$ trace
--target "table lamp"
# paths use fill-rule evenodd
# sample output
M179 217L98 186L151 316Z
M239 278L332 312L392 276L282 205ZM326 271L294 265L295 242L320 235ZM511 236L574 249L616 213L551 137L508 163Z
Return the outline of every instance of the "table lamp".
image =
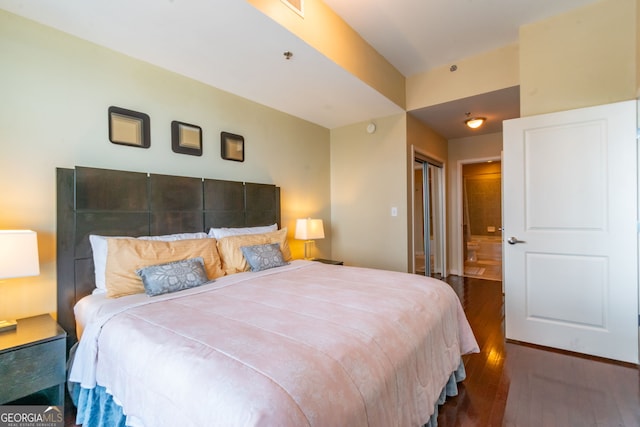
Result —
M39 275L39 263L37 241L37 236L36 232L29 230L0 230L0 280L14 278L33 276ZM16 320L0 320L0 332L15 329L17 324Z
M305 219L297 219L294 239L305 240L304 247L304 259L310 259L308 253L309 249L308 246L314 244L314 240L324 238L323 221L320 219L314 219L309 218Z

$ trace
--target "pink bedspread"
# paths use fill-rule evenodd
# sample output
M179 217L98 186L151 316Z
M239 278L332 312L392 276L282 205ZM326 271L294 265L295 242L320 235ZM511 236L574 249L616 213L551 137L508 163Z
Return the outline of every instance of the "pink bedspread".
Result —
M86 389L99 383L113 394L133 425L163 426L418 426L426 422L443 387L460 362L460 355L479 350L456 295L446 283L410 274L297 261L288 266L257 273L242 273L219 279L210 285L165 296L135 300L126 311L120 301L113 310L106 310L86 327L71 375L71 381L81 382Z

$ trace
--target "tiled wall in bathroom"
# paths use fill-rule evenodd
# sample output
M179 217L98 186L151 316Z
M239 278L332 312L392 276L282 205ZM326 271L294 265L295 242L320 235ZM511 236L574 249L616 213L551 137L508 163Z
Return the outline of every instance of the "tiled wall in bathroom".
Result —
M470 235L493 236L500 236L501 218L501 181L500 162L493 162L491 163L484 163L464 165L463 170L465 189L468 217L465 224L470 228Z

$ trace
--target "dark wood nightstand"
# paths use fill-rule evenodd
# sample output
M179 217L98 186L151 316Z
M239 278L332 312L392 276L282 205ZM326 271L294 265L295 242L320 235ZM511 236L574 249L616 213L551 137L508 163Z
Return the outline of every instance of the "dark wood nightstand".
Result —
M343 261L339 261L326 259L320 259L316 258L312 260L318 262L319 262L327 264L336 265L342 265L344 264Z
M10 331L0 332L0 399L0 405L8 403L19 404L18 400L37 393L45 394L47 402L38 402L30 401L25 404L64 405L64 387L66 379L66 333L53 319L49 314L17 320L17 329Z

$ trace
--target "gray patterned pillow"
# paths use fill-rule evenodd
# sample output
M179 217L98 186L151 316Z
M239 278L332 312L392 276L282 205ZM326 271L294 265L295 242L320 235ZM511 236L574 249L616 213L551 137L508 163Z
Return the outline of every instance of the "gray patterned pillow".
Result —
M154 296L199 286L208 281L202 257L198 257L184 260L149 266L136 270L136 274L141 278L147 295Z
M251 271L255 272L286 265L290 263L284 261L283 258L279 243L274 243L270 244L265 244L241 247L242 253L251 267Z

